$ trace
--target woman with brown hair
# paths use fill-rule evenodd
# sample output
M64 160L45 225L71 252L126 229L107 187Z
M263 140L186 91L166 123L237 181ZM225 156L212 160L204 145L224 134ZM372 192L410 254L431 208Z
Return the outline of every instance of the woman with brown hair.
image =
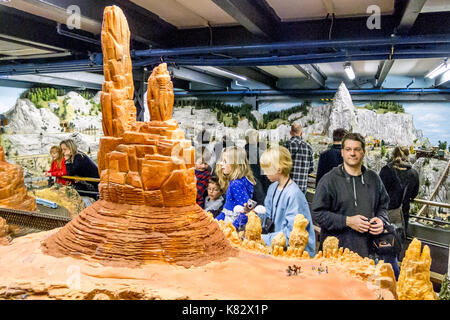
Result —
M405 232L408 224L410 203L417 196L419 188L419 179L418 172L414 169L412 167L408 160L409 152L409 148L407 147L397 146L393 151L391 161L381 169L380 174L379 174L387 191L390 198L389 207L389 215L391 223L393 223L404 228Z
M61 142L60 145L65 161L67 171L67 175L71 176L75 176L95 178L99 178L99 174L97 165L85 154L81 152L79 152L77 146L73 140L69 139ZM98 182L82 181L78 181L74 186L77 191L93 191L98 192Z
M406 239L406 235L409 217L410 202L417 196L419 188L419 179L418 172L414 169L412 167L408 160L409 152L409 148L407 147L397 146L393 151L391 160L381 170L379 175L390 198L388 210L388 213L391 224L394 224L401 235L403 243ZM396 278L398 278L399 271L393 260L393 265ZM400 253L398 251L396 259Z

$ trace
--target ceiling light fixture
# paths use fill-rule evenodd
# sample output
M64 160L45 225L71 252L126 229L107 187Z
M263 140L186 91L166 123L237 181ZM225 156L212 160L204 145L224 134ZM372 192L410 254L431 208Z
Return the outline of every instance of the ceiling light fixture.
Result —
M350 80L354 80L356 77L352 67L350 63L346 63L344 66L344 71L345 71L347 76Z
M245 81L249 80L246 77L239 75L229 71L214 67L205 67L204 70L208 70L214 73L220 74L233 77L241 80Z
M447 64L447 59L445 59L441 64L430 72L424 77L428 78L433 79L439 75L449 70L450 70L450 64Z

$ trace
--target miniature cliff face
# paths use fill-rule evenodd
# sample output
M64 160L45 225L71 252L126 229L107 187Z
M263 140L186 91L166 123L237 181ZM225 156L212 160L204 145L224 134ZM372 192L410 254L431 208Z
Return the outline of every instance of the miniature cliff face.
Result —
M421 250L421 243L418 239L414 238L405 253L405 257L402 261L397 287L398 295L399 300L436 300L437 298L430 280L430 272L431 260L429 247L426 245Z
M250 241L261 241L261 239L262 227L260 218L253 212L255 211L252 211L248 213L248 221L246 225L245 232L245 238Z
M339 246L339 242L338 238L329 236L329 237L326 238L323 243L323 250L324 256L327 256L327 254L331 254L336 250L338 250Z
M165 121L171 119L172 117L173 104L174 100L173 85L170 79L166 64L164 62L157 67L153 71L148 80L149 86L147 101L149 107L151 120L154 121Z
M184 133L179 129L176 121L171 118L173 99L173 89L165 63L155 68L149 79L148 97L152 115L151 122L137 122L133 96L132 66L129 56L129 31L125 17L120 8L114 6L105 8L102 33L105 81L101 98L103 116L102 120L105 136L101 138L98 159L100 178L99 190L101 199L83 211L67 225L42 244L46 253L56 256L76 255L82 258L99 261L105 264L135 266L155 261L187 266L198 265L237 254L217 225L196 203L196 186L194 168L194 150L190 141L184 140Z
M105 136L118 136L130 128L131 124L135 122L136 116L136 111L133 100L134 90L130 52L129 48L130 38L130 34L127 22L121 10L117 7L105 7L101 34L103 57L103 65L105 81L102 87L101 99L102 117L103 132Z
M24 183L23 170L21 166L9 163L5 161L4 150L0 145L0 207L29 211L36 211L36 203L35 199L27 195L27 189Z
M286 245L286 238L284 234L285 233L279 232L272 240L271 244L272 248L272 249L278 247L284 248Z
M306 230L307 224L308 226L308 221L302 214L298 214L295 218L294 222L294 226L292 232L290 233L289 240L289 246L300 250L303 251L307 244L309 235L307 231Z

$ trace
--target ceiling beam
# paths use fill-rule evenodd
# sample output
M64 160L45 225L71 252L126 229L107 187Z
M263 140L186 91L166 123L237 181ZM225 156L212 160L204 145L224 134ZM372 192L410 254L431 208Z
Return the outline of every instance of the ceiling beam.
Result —
M74 80L67 78L58 77L54 77L51 75L44 74L40 75L24 75L2 76L1 75L0 80L10 81L13 83L17 82L22 83L32 83L45 84L55 86L78 88L101 90L102 88L102 84L95 81L94 82L82 80ZM65 75L70 77L70 72Z
M273 10L267 4L264 0L211 0L219 7L239 22L242 26L253 34L257 35L264 38L274 39L278 39L278 30L277 25L279 24L280 20Z
M256 67L247 67L236 66L232 67L226 67L222 68L225 69L237 74L242 75L250 79L263 84L272 88L276 88L276 85L278 78L268 73L267 73Z
M447 71L437 77L435 81L435 87L436 87L440 86L449 81L450 81L450 72Z
M396 60L390 59L392 60L385 60L381 62L380 63L378 71L375 77L376 79L376 83L375 87L378 88L380 88L385 80L387 76L395 61Z
M47 47L55 51L59 51L65 49L75 52L86 52L88 51L95 52L99 50L99 46L84 42L77 42L70 38L57 34L56 23L53 21L46 19L11 8L0 5L0 33L3 37L29 44L33 44L42 47Z
M205 84L216 87L223 88L231 87L231 81L227 79L213 76L205 72L198 70L194 70L184 67L175 67L169 66L168 68L172 78L175 78L184 80L197 82Z
M147 45L160 46L165 45L166 41L170 41L169 34L177 31L177 28L161 19L156 15L141 7L136 5L130 1L120 0L111 1L103 0L98 0L94 1L88 0L47 0L43 1L37 0L16 0L9 3L7 1L3 5L43 18L63 24L66 24L69 15L66 11L69 6L75 5L79 7L81 15L80 29L99 36L103 18L104 7L114 4L119 6L126 15L131 34L131 38L139 42L143 42Z
M397 33L403 35L408 33L414 24L427 0L408 0L406 4L399 23L397 27Z
M396 28L396 32L400 35L404 35L408 34L418 17L423 7L427 0L409 0L401 2L397 0L396 7L396 13L400 15L399 22L398 26ZM375 77L376 81L375 87L380 88L385 80L388 74L394 63L395 59L389 59L381 62L377 73ZM394 47L391 48L394 50Z
M319 68L316 66L314 66L310 64L306 65L304 65L294 64L293 66L303 74L307 77L305 78L312 80L322 88L326 87L325 86L326 77L322 76L324 74L317 70Z

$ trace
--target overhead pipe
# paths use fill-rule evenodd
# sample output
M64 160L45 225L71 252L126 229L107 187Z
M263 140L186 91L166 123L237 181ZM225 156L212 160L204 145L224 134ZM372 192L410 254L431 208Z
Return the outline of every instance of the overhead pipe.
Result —
M396 59L412 59L444 57L450 55L450 46L439 48L422 50L414 49L397 49L393 54L388 50L374 50L370 51L350 50L341 50L337 52L327 53L317 53L297 55L283 56L260 57L207 59L203 58L164 58L164 62L173 63L180 65L203 66L266 66L275 65L308 64L349 61L372 60L385 60L389 58ZM79 69L76 71L96 71L103 66L103 56L99 53L95 53L90 56L89 60L80 60L43 64L15 65L10 65L0 66L0 74L29 74L51 72L51 69L58 69L58 72L65 71L76 65ZM161 61L161 56L138 60L133 60L133 67L142 67L157 64Z
M338 53L317 54L320 56L308 55L307 59L301 58L301 56L287 57L282 58L278 57L246 58L218 59L182 59L170 58L164 59L164 62L180 65L201 66L260 66L306 64L351 61L386 60L390 57L393 59L410 59L433 58L442 58L442 54L433 53L413 54L400 52L391 56L388 54L375 54L367 52L362 54L354 55ZM67 71L72 68L77 68L77 71L101 71L103 67L102 59L101 55L92 55L89 60L79 60L53 63L20 65L19 64L0 66L0 75L5 74L11 75L59 72ZM153 58L133 61L133 68L136 68L159 64L162 61L158 58Z
M375 60L386 60L390 57L393 59L411 59L434 58L441 58L447 56L447 54L437 53L424 53L420 54L400 53L392 55L387 53L383 54L364 53L356 55L344 54L319 54L319 57L308 56L306 59L299 56L279 57L240 58L220 59L205 59L201 58L197 59L168 58L164 59L164 62L180 65L203 66L261 66L284 65L302 64L323 63L333 62ZM138 66L146 66L159 63L162 60L154 58L133 62L133 65Z
M78 34L72 33L68 31L62 29L60 23L57 23L57 33L60 35L68 37L79 40L101 46L101 41L84 36Z
M253 95L266 96L289 95L316 95L335 94L338 89L326 89L322 90L314 89L310 90L302 89L291 89L289 90L243 90L221 91L205 91L207 90L184 92L174 92L175 96L181 97L210 95L214 96L223 95ZM407 93L412 94L426 94L441 93L450 94L450 89L428 88L422 89L350 89L348 93L353 94L403 94Z
M429 36L404 36L406 37L394 36L389 38L377 39L361 39L339 40L327 40L305 41L284 42L263 44L234 46L233 45L217 46L189 47L182 48L160 49L132 50L131 57L159 57L218 53L226 52L268 50L270 51L277 50L287 50L313 48L325 48L329 47L336 48L341 48L379 46L411 45L416 44L446 44L450 43L450 35L444 34L437 36L433 35Z

